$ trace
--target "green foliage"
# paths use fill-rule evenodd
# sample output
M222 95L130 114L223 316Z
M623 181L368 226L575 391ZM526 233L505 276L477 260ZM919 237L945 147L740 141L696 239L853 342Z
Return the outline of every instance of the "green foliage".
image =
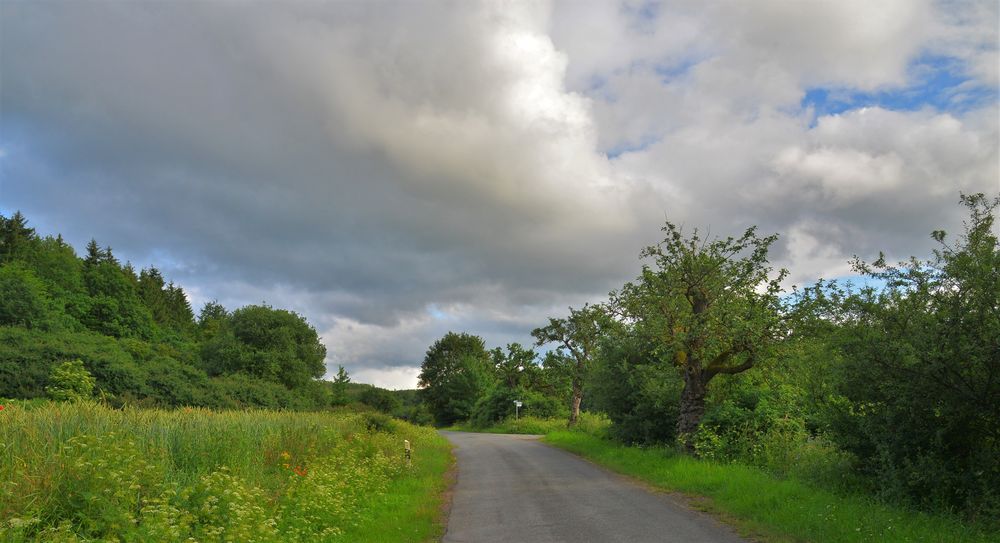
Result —
M401 402L392 391L373 386L368 388L360 395L360 402L383 413L391 414L398 410L401 406Z
M538 418L547 418L565 416L569 409L557 399L522 387L509 388L505 386L496 386L478 400L469 418L471 426L480 428L487 427L514 416L516 411L514 401L521 401L523 405L520 409L520 415Z
M229 313L223 306L216 301L212 301L205 304L199 314L198 321L198 335L201 340L207 340L213 338L221 331L222 327L229 318Z
M126 392L141 393L143 386L142 371L130 355L112 338L88 332L48 332L6 327L0 327L0 396L27 398L44 396L48 377L57 364L67 360L80 360L95 379L97 388L111 399L119 397Z
M39 328L44 327L49 323L51 310L51 303L45 284L29 269L16 261L0 266L0 326L21 326L27 328Z
M840 318L844 323L840 341L845 356L840 391L845 399L835 425L838 441L861 459L861 466L876 480L881 495L896 499L903 498L925 506L956 508L1000 518L1000 377L1000 245L993 231L995 211L1000 199L989 201L981 194L962 198L970 213L962 237L949 245L942 231L932 234L941 247L926 262L914 259L892 267L881 258L871 264L855 261L858 272L885 283L884 289L869 287L844 294Z
M51 398L58 401L79 401L89 399L94 395L95 380L85 367L81 360L74 360L65 362L55 367L49 377L50 386L46 387L46 391Z
M325 371L324 360L326 352L314 328L296 313L267 306L247 306L234 311L226 320L218 334L203 345L202 356L206 371L211 375L242 373L266 380L281 383L290 389L303 386L313 379L321 377Z
M101 261L95 264L87 266L84 271L84 282L90 297L79 320L89 329L102 334L120 338L125 337L152 338L155 326L151 312L142 302L137 293L134 286L123 271L116 263L109 261Z
M448 425L468 419L479 397L487 390L494 380L490 357L481 338L469 334L449 332L430 347L425 357L419 377L419 385L423 390L423 399L439 425Z
M584 383L590 370L601 333L601 326L606 320L606 316L601 308L586 305L581 310L570 309L570 316L560 319L550 318L547 326L535 329L531 332L538 346L550 343L556 343L555 360L573 361L562 367L568 370L570 396L566 400L570 408L568 424L572 426L578 420L583 399Z
M590 383L590 391L593 408L608 415L612 423L609 431L611 436L625 443L650 444L673 443L677 436L676 431L681 389L683 384L677 370L669 364L658 361L653 354L654 347L647 339L620 331L616 335L609 334L603 338Z
M192 309L182 288L171 283L167 284L157 268L152 267L141 271L137 279L136 286L140 296L146 306L150 310L154 320L161 328L170 330L186 336L195 330L195 322Z
M349 402L347 386L351 381L349 375L343 366L338 366L338 371L331 385L331 404L334 406L340 406L345 405Z
M4 264L19 257L33 241L38 239L34 229L27 226L28 221L20 211L16 211L12 217L7 218L0 215L0 264Z
M688 450L693 452L693 437L704 413L708 383L719 374L736 374L752 368L769 348L785 337L779 295L786 270L782 270L773 276L767 260L768 251L778 236L759 237L752 226L739 238L702 239L697 231L688 236L668 221L663 229L667 236L661 243L642 250L641 257L653 259L653 266L644 265L640 277L634 282L626 283L620 291L611 293L611 308L625 323L634 323L637 333L654 341L653 357L669 361L682 371L683 385L676 431Z

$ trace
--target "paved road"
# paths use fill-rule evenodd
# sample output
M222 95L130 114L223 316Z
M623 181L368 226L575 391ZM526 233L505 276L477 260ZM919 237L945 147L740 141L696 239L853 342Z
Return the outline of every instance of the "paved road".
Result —
M623 477L610 473L566 452L540 443L537 437L509 435L442 432L457 447L458 475L445 543L502 543L611 542L746 543L730 530L703 514L686 509L666 495L651 492Z

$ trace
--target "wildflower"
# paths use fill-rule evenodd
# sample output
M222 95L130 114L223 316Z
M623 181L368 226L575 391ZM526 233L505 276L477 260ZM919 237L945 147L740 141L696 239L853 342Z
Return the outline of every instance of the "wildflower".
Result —
M283 451L280 455L280 457L284 460L289 460L291 456L289 452L285 451Z
M0 405L0 411L4 410L5 408L5 406L1 404Z
M294 466L293 470L295 474L301 477L305 477L307 475L307 471L304 467L300 466Z

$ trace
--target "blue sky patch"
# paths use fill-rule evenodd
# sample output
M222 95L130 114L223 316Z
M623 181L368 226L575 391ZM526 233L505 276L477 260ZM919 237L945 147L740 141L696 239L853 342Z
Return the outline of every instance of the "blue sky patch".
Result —
M613 160L627 153L642 151L662 140L661 136L646 135L637 141L623 141L604 152L608 159Z
M938 110L959 113L997 101L998 90L978 82L967 75L966 65L962 60L951 57L925 55L912 62L909 69L911 84L905 87L873 91L860 91L842 88L816 87L808 89L800 104L803 109L814 108L813 124L818 117L837 114L864 107L880 107L885 109L901 111L913 111L928 107Z

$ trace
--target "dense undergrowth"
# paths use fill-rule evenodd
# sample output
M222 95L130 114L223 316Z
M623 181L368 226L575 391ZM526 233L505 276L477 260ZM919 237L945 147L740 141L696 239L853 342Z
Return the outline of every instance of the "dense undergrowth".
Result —
M423 541L438 534L440 497L451 458L447 442L430 428L414 426L376 413L318 413L255 411L112 409L96 403L5 403L0 415L0 541L198 541L202 542ZM403 455L403 439L413 443L413 464L408 468Z

